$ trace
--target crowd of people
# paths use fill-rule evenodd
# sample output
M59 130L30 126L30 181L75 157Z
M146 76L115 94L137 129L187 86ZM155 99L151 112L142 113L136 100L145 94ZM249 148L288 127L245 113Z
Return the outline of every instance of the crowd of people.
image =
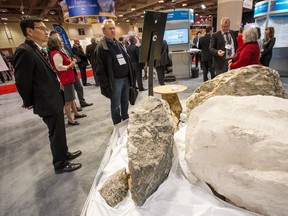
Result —
M67 143L63 108L68 120L68 125L75 126L81 124L75 119L84 118L88 115L81 113L85 107L94 105L85 101L83 86L92 86L87 81L86 68L89 63L91 64L96 86L100 86L101 94L109 99L112 120L114 125L129 118L128 110L129 104L129 89L137 84L139 91L145 91L142 80L142 70L146 68L144 63L139 63L139 54L141 47L141 42L135 35L131 35L127 41L122 38L116 40L115 22L111 19L105 19L101 26L104 37L98 42L92 37L91 44L86 47L86 54L77 38L71 50L65 46L59 35L56 31L49 31L42 19L31 16L22 16L20 23L20 27L26 39L17 49L13 57L13 63L16 86L23 101L22 107L26 109L33 109L35 115L40 116L48 128L54 168L56 173L72 172L82 167L81 163L74 163L70 162L81 155L82 151L69 152ZM205 36L198 35L194 43L201 51L201 59L204 81L208 81L208 75L210 71L211 79L220 74L232 69L254 64L269 66L272 54L272 50L275 43L274 28L270 27L265 30L265 36L260 51L259 40L260 36L259 29L253 28L245 29L241 35L237 37L236 33L230 29L230 18L222 18L220 30L213 34L213 27L207 26ZM160 59L156 60L154 65L157 72L159 84L164 85L165 66L170 62L167 42L163 40ZM76 66L77 64L81 74L81 82L77 74ZM75 91L78 97L79 107L75 101ZM47 47L41 46L47 42Z
M204 82L208 80L208 74L210 73L211 79L220 74L226 72L231 69L235 69L246 66L256 64L269 67L272 56L272 52L276 39L274 36L274 27L267 27L265 30L265 35L262 41L261 36L260 28L256 27L250 27L245 29L241 27L238 33L230 29L230 19L227 17L222 18L220 23L221 29L213 34L211 25L205 28L206 34L200 38L202 32L198 32L193 41L193 45L201 50L201 66L203 69L203 76Z

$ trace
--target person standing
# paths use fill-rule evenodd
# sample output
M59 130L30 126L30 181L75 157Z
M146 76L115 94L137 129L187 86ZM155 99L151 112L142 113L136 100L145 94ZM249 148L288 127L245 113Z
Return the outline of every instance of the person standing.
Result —
M53 69L45 55L41 52L42 44L48 41L48 37L49 31L41 19L33 16L23 16L20 22L20 26L23 34L26 38L25 42L18 47L14 55L13 64L15 71L15 76L16 86L23 101L22 107L26 109L33 109L34 113L41 117L49 129L49 137L53 160L54 169L57 174L74 171L82 167L81 163L72 163L68 161L74 159L82 154L81 150L69 154L66 138L66 133L65 129L63 107L64 107L63 86L59 83L57 75Z
M84 97L84 90L77 73L76 67L71 68L73 69L75 79L74 86L75 91L76 91L80 106L81 107L78 107L76 106L78 112L83 111L83 109L82 108L90 106L94 105L92 104L94 103L90 103L86 102L85 98ZM63 46L61 49L61 50L71 61L76 60L73 58L73 54L69 48L65 45L60 37L60 35L55 31L50 31L50 32L49 36L56 35L60 38L63 44Z
M225 18L222 18L220 23L221 27L221 30L217 31L216 33L212 34L209 48L210 52L213 56L213 63L212 67L214 67L217 75L228 71L228 61L233 58L236 52L237 48L236 34L234 31L230 30L230 19L227 17L223 17Z
M206 34L204 36L200 38L199 43L199 49L201 49L201 64L203 68L203 76L204 82L208 80L208 72L210 72L211 78L212 80L215 76L215 71L213 67L212 66L212 58L213 58L209 51L209 46L211 38L211 35L213 30L212 26L207 26L205 30L206 32Z
M139 91L144 91L147 89L144 89L142 79L142 71L143 67L141 63L139 63L139 59L140 47L136 46L137 40L136 36L130 36L129 39L130 45L128 45L127 50L128 53L131 59L132 65L133 70L136 77L138 87Z
M193 40L192 44L192 48L197 48L198 50L199 46L199 42L201 37L201 31L198 31L196 34L195 38ZM195 55L195 66L198 67L198 63L200 59L200 62L202 62L201 59L201 53L199 52L197 52L193 55ZM199 66L202 68L202 65Z
M99 77L100 86L101 94L110 99L111 103L111 114L114 125L115 125L129 118L128 112L129 102L129 89L134 82L133 72L130 58L124 49L120 42L115 39L115 22L111 19L105 19L101 26L104 36L100 41L96 49L96 73Z
M75 38L74 43L72 50L73 54L77 57L78 57L77 63L81 74L82 85L85 86L91 86L91 84L87 82L86 68L88 64L88 60L86 55L85 54L81 45L80 46L80 42L77 38L76 40Z
M155 67L157 72L158 80L159 84L162 85L166 85L164 84L165 68L166 66L169 62L169 52L168 45L166 40L163 40L162 45L161 54L160 59L155 61Z
M99 81L97 76L96 75L95 68L96 64L94 63L96 63L95 52L97 45L96 40L95 38L91 38L91 44L89 44L86 48L86 53L88 60L89 60L92 67L92 69L94 77L95 82L95 86L99 86Z
M262 43L263 51L262 49L261 54L260 63L264 66L270 67L269 66L272 56L273 53L272 53L274 45L275 45L276 39L274 36L275 31L274 28L275 27L269 27L265 29L265 36Z

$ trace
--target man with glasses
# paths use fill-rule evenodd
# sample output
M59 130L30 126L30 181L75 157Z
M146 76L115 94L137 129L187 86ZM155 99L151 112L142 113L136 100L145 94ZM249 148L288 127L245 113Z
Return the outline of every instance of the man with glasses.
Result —
M20 22L20 26L23 34L26 38L25 42L18 47L14 55L13 64L15 71L15 80L18 91L23 101L22 107L26 109L33 109L33 112L41 117L49 129L49 133L50 147L52 152L54 169L57 174L65 172L70 172L79 169L82 165L79 163L70 163L69 161L81 155L82 151L77 151L73 153L68 152L63 110L64 104L63 91L63 87L59 82L56 74L49 62L41 52L42 44L48 41L49 30L45 25L40 18L31 16L23 16Z
M129 89L135 79L132 75L132 68L131 61L128 55L124 49L120 42L115 39L115 22L111 19L106 19L102 24L102 29L104 36L100 41L96 49L96 74L99 78L101 92L103 95L111 100L111 114L114 125L115 125L129 118L128 112L129 100Z
M221 30L217 31L216 33L212 34L209 48L210 52L213 56L213 63L212 67L215 68L216 75L223 73L228 71L228 61L233 58L236 52L237 48L236 34L234 31L230 30L230 19L226 17L222 18L220 24L221 26Z

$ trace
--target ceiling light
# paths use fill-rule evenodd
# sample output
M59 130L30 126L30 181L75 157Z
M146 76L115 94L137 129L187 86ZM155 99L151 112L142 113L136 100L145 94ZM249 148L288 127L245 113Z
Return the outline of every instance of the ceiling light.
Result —
M50 20L46 18L44 18L43 21L47 21L46 22Z
M23 11L20 12L23 14L25 14L25 12Z
M128 20L127 18L126 22L130 22L129 18Z
M4 23L4 25L7 25L7 23Z
M164 0L159 0L158 3L164 3Z
M0 11L4 13L9 11L6 9L0 9Z
M182 7L186 7L187 5L187 3L182 3Z
M175 3L176 1L177 0L172 0L172 3Z
M141 15L141 18L144 18L144 15Z
M206 7L203 3L201 6L202 9L205 9Z
M55 15L56 13L56 11L52 10L50 11L49 12L50 15Z
M123 14L119 14L121 15L118 15L118 17L123 17Z
M1 18L1 20L8 20L8 18Z
M131 11L137 10L136 9L136 7L132 6L131 7Z

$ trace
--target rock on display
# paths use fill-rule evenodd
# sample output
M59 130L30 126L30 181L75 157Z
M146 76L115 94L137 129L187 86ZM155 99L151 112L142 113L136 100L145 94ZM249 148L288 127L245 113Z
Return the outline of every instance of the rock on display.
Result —
M136 205L140 206L143 205L147 198L156 191L160 184L167 178L172 164L174 136L173 121L172 114L168 104L166 101L150 96L142 105L134 110L130 116L128 126L128 141L127 145L128 153L128 165L131 178L131 187L130 189L132 198Z
M189 117L191 110L211 97L218 95L246 96L251 95L269 95L284 98L288 98L288 96L279 78L278 72L270 68L257 65L250 66L244 67L238 69L232 70L217 76L213 79L205 82L197 88L194 92L188 99L186 103L187 116Z
M126 173L126 169L124 168L120 170L119 170L106 181L99 191L99 192L109 206L114 207L124 199L126 198L128 190L129 190L128 182L129 174Z
M286 216L288 211L287 199L288 193L288 100L277 97L267 96L246 96L242 97L224 96L215 96L193 109L191 112L187 127L186 136L186 160L190 170L195 176L203 181L208 183L214 188L216 192L224 196L236 205L264 215L276 216ZM255 74L260 80L253 84L261 86L264 85L264 77ZM268 80L267 93L269 93L272 87L272 82ZM278 96L283 91L278 86ZM277 79L273 82L277 85Z

